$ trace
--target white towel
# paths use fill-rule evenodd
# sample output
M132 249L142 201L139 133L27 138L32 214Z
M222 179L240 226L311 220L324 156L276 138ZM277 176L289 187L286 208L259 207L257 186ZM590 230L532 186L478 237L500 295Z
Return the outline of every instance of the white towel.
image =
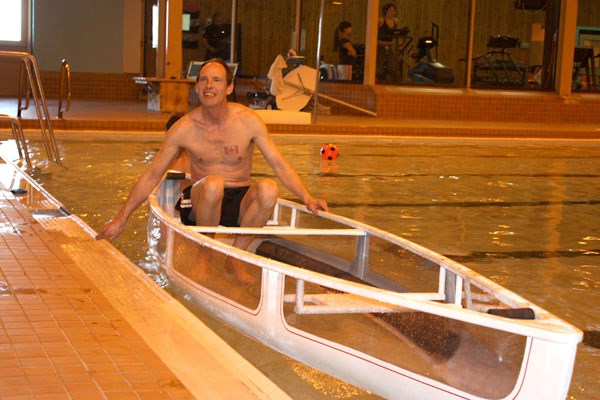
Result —
M269 69L268 76L271 80L270 93L275 96L279 94L283 89L285 85L282 70L288 66L282 55L278 55L273 63Z

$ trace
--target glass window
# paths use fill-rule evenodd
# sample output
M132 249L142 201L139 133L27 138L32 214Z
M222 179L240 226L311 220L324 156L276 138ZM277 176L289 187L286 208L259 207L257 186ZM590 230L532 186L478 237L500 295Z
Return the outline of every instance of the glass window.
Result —
M159 10L158 5L153 5L152 8L152 48L154 49L158 48L159 30Z
M256 1L246 0L237 0L237 19L239 31L237 43L237 60L240 64L240 74L261 77L266 77L270 67L277 55L285 56L287 52L292 46L292 37L295 19L295 0L262 0L259 8Z
M419 0L400 0L395 2L380 1L378 25L377 70L376 82L394 84L413 84L456 86L465 86L465 77L470 5L470 0L431 0L426 2Z
M575 42L575 47L573 75L573 82L572 86L574 91L599 91L600 45L600 3L596 0L580 0L578 9L577 26Z
M322 80L329 81L351 82L362 83L363 78L366 30L367 0L351 1L326 1L324 5L322 24L322 38L320 51L321 59L319 63L316 62L317 39L320 15L320 1L306 1L303 6L301 23L303 36L301 53L306 56L308 65L313 67L319 64Z
M0 4L0 42L4 41L9 42L19 42L23 39L22 36L22 0L3 0Z
M376 56L376 83L387 84L490 88L531 89L554 89L560 9L561 0L476 0L390 0L379 1L378 18L378 36ZM259 10L251 0L237 0L236 61L240 63L239 75L265 77L277 54L286 57L289 49L294 49L299 61L310 66L320 66L323 80L337 81L341 78L359 83L363 81L368 1L325 0L322 22L321 60L316 60L320 17L321 0L266 0ZM214 12L219 11L224 14L227 23L231 23L231 3L214 0L205 0L194 9L199 10L200 33L205 28ZM580 0L580 26L592 28L598 26L600 2L593 0ZM184 66L191 60L203 60L206 50L201 40L199 45L184 49ZM471 20L473 21L472 48L468 49ZM351 44L354 54L344 54L347 41ZM471 3L475 4L475 13L471 15ZM587 81L585 75L581 87L586 87ZM295 10L298 3L302 9Z
M509 88L520 89L528 88L539 89L543 88L552 89L554 80L554 65L556 58L556 46L552 39L558 27L559 8L548 5L546 0L478 0L476 4L475 23L473 39L473 64L471 78L471 87Z

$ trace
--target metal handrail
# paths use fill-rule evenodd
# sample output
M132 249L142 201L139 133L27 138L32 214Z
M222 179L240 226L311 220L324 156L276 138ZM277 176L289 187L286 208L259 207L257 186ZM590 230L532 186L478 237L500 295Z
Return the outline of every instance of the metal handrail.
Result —
M21 119L21 112L28 109L30 101L31 95L30 87L25 80L25 66L21 65L19 77L18 92L18 104L17 117ZM22 106L23 97L25 98L25 104ZM23 95L23 91L25 85L25 97Z
M32 164L29 156L29 152L26 140L25 139L20 122L18 119L4 114L0 114L0 121L6 121L10 123L13 137L16 143L19 157L21 159L25 158L27 164L29 168L32 168Z
M40 124L41 132L46 150L49 159L60 165L60 158L57 144L55 138L41 80L38 64L36 58L29 53L23 52L0 51L0 59L16 59L23 62L24 68L27 74L29 89L31 89L37 114ZM21 98L20 96L18 113L20 116L20 110ZM47 141L50 140L52 145L52 150ZM19 97L21 93L22 84L19 90ZM23 76L23 69L21 69L21 79Z
M59 90L58 107L58 118L62 119L63 115L62 106L62 102L65 95L64 91L65 89L65 81L66 83L66 91L67 89L66 97L66 101L65 112L70 111L71 89L71 80L70 67L67 60L63 59L61 63L60 84Z

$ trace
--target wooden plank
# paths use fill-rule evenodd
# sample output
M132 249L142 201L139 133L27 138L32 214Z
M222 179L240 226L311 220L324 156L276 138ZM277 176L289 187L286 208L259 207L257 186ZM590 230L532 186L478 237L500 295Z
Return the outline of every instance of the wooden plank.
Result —
M136 83L147 85L148 95L147 102L148 110L159 112L188 112L189 108L189 101L190 83L184 80L179 80L175 81L147 78L136 77Z

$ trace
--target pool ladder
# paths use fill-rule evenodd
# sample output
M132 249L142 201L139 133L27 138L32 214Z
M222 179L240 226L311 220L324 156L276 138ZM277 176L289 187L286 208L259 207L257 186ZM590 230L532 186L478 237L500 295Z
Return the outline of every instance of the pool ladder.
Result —
M59 90L58 107L58 118L62 119L63 115L62 106L63 99L66 95L66 102L65 111L66 112L70 110L71 91L71 82L70 67L66 59L63 59L61 63L60 84ZM65 83L66 85L66 94L65 93Z
M21 118L21 111L29 107L29 103L30 93L33 97L35 106L48 159L60 164L60 158L57 144L55 138L41 80L38 64L36 58L31 54L23 52L0 51L0 59L16 60L22 63L20 71L19 83L18 106L17 117ZM27 158L28 154L27 144L20 128L20 123L16 126L11 119L11 127L15 136L15 140L20 141ZM27 82L25 98L25 106L22 107L23 93L23 88ZM19 132L21 139L16 138L15 128ZM25 82L25 73L27 78Z
M20 159L25 158L27 164L30 169L32 168L32 164L30 159L27 145L20 122L18 119L4 114L0 114L0 121L6 121L10 123L13 137L17 145L18 153Z

